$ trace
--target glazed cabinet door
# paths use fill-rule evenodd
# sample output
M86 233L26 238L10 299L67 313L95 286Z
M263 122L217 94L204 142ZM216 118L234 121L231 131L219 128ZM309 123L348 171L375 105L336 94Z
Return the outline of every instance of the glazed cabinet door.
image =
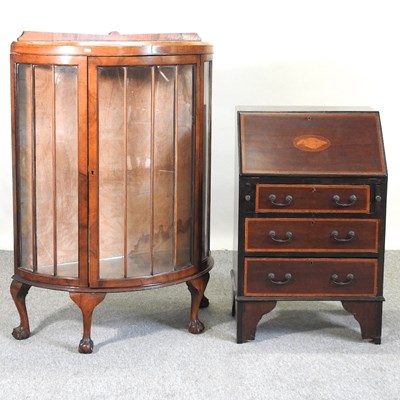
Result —
M89 123L90 259L90 284L94 287L101 287L146 285L146 278L151 284L162 283L166 276L179 278L193 272L195 260L200 258L202 251L193 243L201 241L201 224L195 224L199 207L203 190L198 188L201 177L197 172L196 163L203 160L203 138L198 132L203 126L203 100L196 92L196 87L203 83L200 74L203 70L198 57L191 56L163 57L89 58Z
M46 283L58 283L87 286L87 171L86 74L87 66L86 57L69 57L23 56L13 55L11 61L13 116L14 205L15 219L15 266L20 276Z

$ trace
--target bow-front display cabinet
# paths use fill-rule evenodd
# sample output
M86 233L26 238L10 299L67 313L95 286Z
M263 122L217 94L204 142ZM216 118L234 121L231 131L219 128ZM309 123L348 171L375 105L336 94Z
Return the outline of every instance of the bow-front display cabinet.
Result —
M11 286L11 293L20 316L20 325L12 331L15 339L26 339L30 333L25 298L31 286L67 291L83 313L83 337L79 345L79 352L90 353L94 349L90 334L93 311L109 292L131 291L155 288L186 282L191 294L190 333L200 333L205 328L198 318L199 308L209 305L204 293L213 263L209 250L209 220L212 48L195 34L123 35L112 33L108 35L85 35L26 32L11 46L11 73L13 152L15 270Z

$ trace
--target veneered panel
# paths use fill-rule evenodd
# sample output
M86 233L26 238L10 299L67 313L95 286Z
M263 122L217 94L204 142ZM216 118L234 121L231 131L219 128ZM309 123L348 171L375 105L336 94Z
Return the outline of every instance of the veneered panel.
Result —
M379 114L375 112L333 113L294 112L270 113L255 113L240 113L241 152L242 172L247 174L362 174L378 175L386 173L380 129Z

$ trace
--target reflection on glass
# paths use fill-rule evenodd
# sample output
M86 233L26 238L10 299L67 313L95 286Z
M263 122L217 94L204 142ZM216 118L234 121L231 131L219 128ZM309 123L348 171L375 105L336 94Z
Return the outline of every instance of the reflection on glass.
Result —
M193 176L193 65L174 66L98 67L99 129L99 192L100 224L100 279L135 277L169 272L192 264L193 206L192 182Z
M18 214L18 227L20 234L20 253L21 267L36 272L57 276L78 277L78 199L77 98L77 66L59 66L18 64L16 75L16 141L18 147L17 156Z

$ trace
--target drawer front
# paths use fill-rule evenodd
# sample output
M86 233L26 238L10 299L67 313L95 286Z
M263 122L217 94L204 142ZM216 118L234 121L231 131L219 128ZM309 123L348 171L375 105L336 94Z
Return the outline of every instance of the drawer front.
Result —
M304 251L309 252L378 252L378 236L379 220L375 219L311 219L289 218L245 218L245 252L300 252Z
M286 259L246 258L244 265L244 296L319 296L323 297L346 296L373 296L377 295L378 263L376 259L310 259L298 258Z
M257 184L256 191L255 212L288 212L341 213L370 213L370 186L366 185L305 185L265 184Z

